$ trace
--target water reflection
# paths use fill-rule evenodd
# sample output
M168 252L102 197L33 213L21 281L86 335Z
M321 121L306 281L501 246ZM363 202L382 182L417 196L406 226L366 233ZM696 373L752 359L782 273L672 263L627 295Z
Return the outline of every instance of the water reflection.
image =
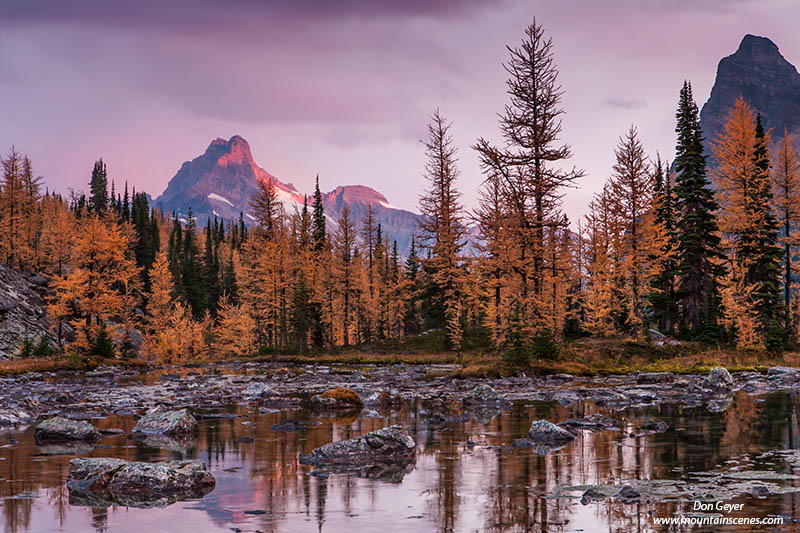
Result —
M121 428L125 434L105 437L94 450L36 446L32 429L0 433L0 493L4 531L87 531L198 530L263 530L373 531L386 528L396 531L463 531L486 530L517 531L652 531L652 517L690 510L690 502L622 504L610 499L583 506L577 499L552 498L555 487L566 485L615 484L624 480L685 479L689 474L737 466L768 469L774 465L759 465L758 455L769 450L794 448L798 440L798 395L781 393L755 398L740 393L727 411L713 414L704 408L682 408L670 405L614 412L589 404L519 403L494 417L468 417L445 424L427 424L432 408L417 401L367 417L315 418L310 412L296 410L259 414L256 408L232 407L226 417L202 418L200 435L194 443L138 443L126 438L136 423L131 416L112 416L92 422L102 429ZM112 456L136 462L186 458L204 459L217 479L216 489L202 499L174 504L163 509L93 508L71 506L64 484L70 453L99 457ZM333 440L351 438L395 423L403 425L418 443L417 459L410 468L389 473L388 479L379 474L310 476L312 468L299 465L297 456ZM524 450L510 449L510 443L526 434L532 420L543 418L554 421L590 416L596 413L618 420L620 431L584 432L582 437L556 452L543 456ZM791 492L760 499L745 495L736 500L746 503L741 516L796 515L800 496ZM671 428L664 433L635 437L635 428L649 419L665 420ZM302 424L293 431L273 431L270 426L292 420L319 424ZM782 465L782 472L794 473L794 466ZM239 442L247 436L254 442Z

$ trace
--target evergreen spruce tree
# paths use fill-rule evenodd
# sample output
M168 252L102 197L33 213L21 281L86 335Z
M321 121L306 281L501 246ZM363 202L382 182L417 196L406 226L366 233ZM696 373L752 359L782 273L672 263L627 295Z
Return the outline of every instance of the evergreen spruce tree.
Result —
M751 205L754 219L760 221L755 227L755 231L752 239L754 252L752 266L748 275L749 281L755 285L754 299L765 337L765 345L771 351L782 351L785 333L781 331L780 324L784 323L781 306L781 271L780 264L782 252L778 241L779 223L772 210L773 197L770 180L770 158L768 148L769 139L763 128L760 113L756 120L756 148L754 156L755 172L752 181L753 195Z
M196 231L196 221L190 206L183 234L183 246L181 252L181 272L182 288L193 315L197 319L201 318L206 308L207 296L203 272L198 250Z
M313 247L314 251L319 252L323 250L326 242L326 222L322 200L322 196L319 185L319 178L317 175L312 207L312 227L311 231Z
M216 316L219 300L222 293L222 289L220 283L220 267L217 253L218 249L214 243L211 222L209 218L206 225L205 232L204 259L206 295L206 307L211 312L212 316Z
M675 164L677 174L674 187L677 217L676 224L677 259L676 264L677 296L682 306L681 326L684 334L694 339L711 341L719 338L718 320L720 300L718 280L724 273L721 266L720 239L715 213L718 208L708 179L697 105L693 99L691 86L687 80L681 90L677 118L676 131L678 135Z
M675 234L675 223L674 200L668 164L666 174L659 156L656 165L654 187L654 221L656 228L656 248L650 258L651 262L656 266L654 274L651 280L651 290L648 297L653 310L653 318L661 332L667 334L672 334L678 315L678 309L675 294L676 265L673 251L676 247Z
M99 216L104 216L108 210L109 200L107 186L107 168L101 157L94 165L91 177L90 186L89 211L95 213Z

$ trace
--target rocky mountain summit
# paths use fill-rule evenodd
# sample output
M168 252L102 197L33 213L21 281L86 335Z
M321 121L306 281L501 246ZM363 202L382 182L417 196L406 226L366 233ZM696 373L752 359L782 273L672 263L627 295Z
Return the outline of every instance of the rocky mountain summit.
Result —
M236 135L227 140L219 138L212 141L204 153L191 161L185 162L170 181L164 193L155 200L156 205L168 213L175 212L184 217L188 215L189 207L200 224L215 216L229 220L238 220L241 212L247 225L253 220L250 214L250 200L258 192L258 181L271 181L275 185L278 196L289 213L302 208L306 193L310 204L312 191L301 193L293 184L283 182L255 163L248 142L240 136ZM328 216L329 229L335 232L336 222L345 206L350 209L353 221L358 227L369 206L373 207L376 219L390 242L396 240L401 254L406 254L410 246L411 237L416 230L420 215L392 206L384 195L367 186L359 185L338 186L323 196L323 205Z
M707 144L716 139L724 124L729 111L740 94L761 115L765 128L772 129L773 140L782 137L785 128L789 133L800 131L800 72L782 56L777 45L767 38L747 34L744 38L735 53L722 59L718 66L715 82L708 100L704 105L700 113L701 125Z

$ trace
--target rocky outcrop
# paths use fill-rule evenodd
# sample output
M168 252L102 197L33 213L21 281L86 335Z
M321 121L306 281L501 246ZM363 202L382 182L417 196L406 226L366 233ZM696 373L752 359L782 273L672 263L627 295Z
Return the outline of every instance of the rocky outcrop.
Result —
M128 462L122 459L108 458L77 458L70 461L67 482L70 495L70 503L97 506L103 506L113 503L133 507L164 506L182 499L201 497L214 488L216 481L203 462L198 460L188 461L170 461L158 463Z
M5 359L19 354L22 344L26 338L37 343L44 335L54 342L54 338L45 315L43 295L47 289L48 281L44 276L16 271L0 264L0 359Z
M138 422L133 430L133 434L154 435L166 436L175 439L184 439L196 437L199 432L199 426L196 419L185 409L175 410L170 410L160 406L156 406L148 411Z
M344 441L329 443L315 449L310 454L300 454L299 459L300 463L318 466L351 466L356 467L376 463L407 462L414 459L416 443L399 425L395 425L371 432L357 438Z
M735 53L724 58L719 62L715 82L708 100L703 107L700 114L701 124L706 143L716 140L731 107L740 95L761 115L766 129L773 128L773 138L777 139L783 136L784 128L791 133L800 130L800 76L795 67L781 55L777 45L767 38L750 35L746 35Z
M51 442L75 440L93 442L99 440L101 436L100 432L93 426L87 422L79 420L73 420L58 416L43 421L36 426L35 433L35 439L39 442Z

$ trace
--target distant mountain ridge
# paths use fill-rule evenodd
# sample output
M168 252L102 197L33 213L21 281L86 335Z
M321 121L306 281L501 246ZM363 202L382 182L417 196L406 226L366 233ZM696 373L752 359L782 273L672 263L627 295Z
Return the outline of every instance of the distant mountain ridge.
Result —
M720 60L717 70L715 82L708 100L703 106L700 115L701 127L704 135L707 149L710 142L716 140L727 118L728 112L740 95L753 107L755 111L761 113L764 126L767 130L772 129L772 138L776 140L783 137L785 128L790 133L800 131L800 72L782 56L777 45L768 38L748 34L744 37L735 53Z
M191 209L199 224L204 224L206 220L215 216L229 220L238 220L241 212L248 224L253 220L250 210L250 200L258 191L258 181L271 181L275 185L279 198L289 213L302 208L305 196L292 184L283 182L256 164L253 159L249 144L240 136L236 135L227 140L220 138L213 140L203 154L183 164L174 177L170 180L166 189L155 201L155 205L166 212L175 212L185 217ZM355 226L360 229L362 219L371 205L374 209L375 217L390 242L396 240L400 254L404 256L408 253L412 236L416 231L421 215L392 206L383 194L365 185L347 185L338 187L323 195L323 205L329 221L329 229L335 232L336 222L345 206L349 207Z

